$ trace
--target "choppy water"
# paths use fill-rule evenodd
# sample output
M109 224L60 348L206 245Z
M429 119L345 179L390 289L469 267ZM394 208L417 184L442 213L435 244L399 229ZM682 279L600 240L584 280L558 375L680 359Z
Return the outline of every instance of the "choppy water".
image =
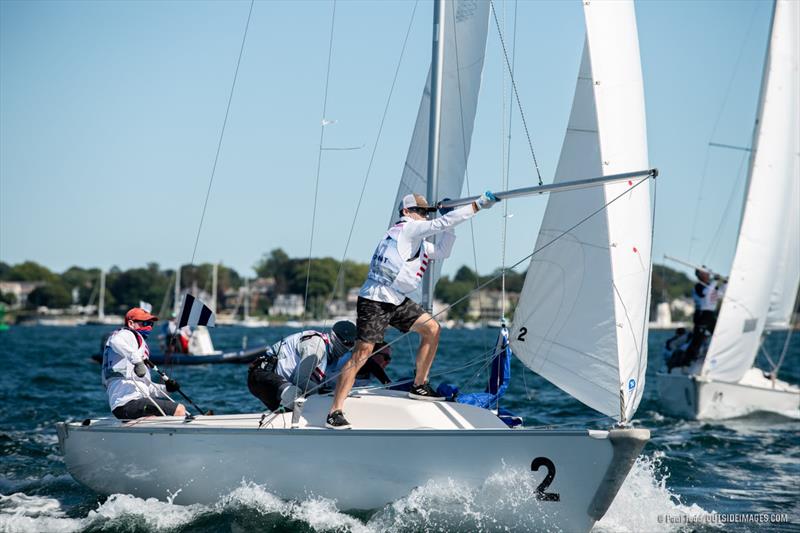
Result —
M356 531L419 531L524 530L529 512L522 479L500 471L481 487L467 488L455 484L429 483L384 508L355 514L340 511L333 500L311 498L301 501L282 501L259 485L245 484L212 505L182 506L124 495L102 497L76 483L67 472L58 448L54 422L107 415L107 402L99 381L99 367L87 357L97 350L102 333L109 328L87 326L74 328L17 327L0 334L0 531ZM652 429L652 437L606 516L596 525L596 531L640 531L713 530L717 528L658 523L658 515L703 517L715 513L786 513L789 522L766 526L775 531L800 531L800 421L774 416L759 416L717 423L683 421L659 414L653 375L660 361L660 348L667 333L653 332L650 341L651 359L645 396L637 414L638 425ZM605 426L594 413L530 372L514 362L512 383L503 405L521 415L529 426L572 422ZM202 367L175 367L171 372L201 407L223 413L259 410L261 404L246 391L246 366L211 365ZM489 330L445 331L434 371L457 367L493 343L495 333ZM274 341L290 330L278 328L253 330L220 327L213 333L218 349L238 349L245 334L251 346ZM782 378L794 383L800 382L800 336L795 334ZM388 372L395 377L409 372L412 366L411 347L402 341ZM447 381L469 383L474 369L460 369ZM759 531L765 528L756 524L725 525L724 530ZM775 333L767 340L774 353L783 342L783 334ZM479 378L469 388L476 390L482 386Z

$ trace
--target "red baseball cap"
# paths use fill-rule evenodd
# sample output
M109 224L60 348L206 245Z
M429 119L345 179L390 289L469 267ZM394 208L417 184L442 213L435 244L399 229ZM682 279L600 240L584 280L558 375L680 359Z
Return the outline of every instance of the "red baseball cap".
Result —
M131 309L126 313L125 318L126 322L130 320L137 321L159 321L158 317L153 315L150 313L139 307L136 307Z

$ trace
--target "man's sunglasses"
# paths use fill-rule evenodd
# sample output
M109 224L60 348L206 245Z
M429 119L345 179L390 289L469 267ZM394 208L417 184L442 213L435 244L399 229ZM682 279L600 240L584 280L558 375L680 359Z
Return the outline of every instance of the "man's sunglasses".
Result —
M431 213L433 213L437 210L435 208L417 207L410 207L412 208L407 208L409 212L415 213L423 216L427 216Z
M141 324L141 325L146 327L151 326L155 323L154 322L149 320L145 321L138 321L137 319L136 323Z

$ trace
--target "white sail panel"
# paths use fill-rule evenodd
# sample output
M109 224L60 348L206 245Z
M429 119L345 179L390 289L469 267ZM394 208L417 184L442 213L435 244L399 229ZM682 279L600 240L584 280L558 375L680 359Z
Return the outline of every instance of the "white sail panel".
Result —
M489 3L485 0L456 0L446 2L444 54L440 140L439 173L437 199L460 197L466 171L485 55L488 25ZM428 138L429 137L431 76L429 69L410 145L396 197L391 209L389 226L398 219L398 206L403 196L412 193L426 194L427 186ZM435 261L434 275L437 280L443 261Z
M795 107L794 112L789 114L792 121L791 128L794 144L792 151L794 167L791 177L790 192L787 196L785 207L785 222L782 230L785 242L778 264L767 317L766 327L770 329L785 329L791 327L792 317L796 304L800 282L800 108ZM794 59L791 59L797 69L798 62L798 29L800 25L800 10L795 2L790 6L781 6L780 10L789 9L787 19L795 21L792 25L795 45L792 49L794 53ZM795 83L799 73L795 70Z
M712 340L704 364L703 373L716 380L738 382L752 366L758 351L776 281L776 269L786 245L786 223L790 218L788 197L796 191L794 183L799 179L797 174L798 98L800 91L798 60L800 45L798 37L800 3L792 0L776 2L769 48L766 59L757 123L754 134L753 149L743 216L728 285Z
M794 157L795 164L794 177L791 185L792 189L787 199L786 220L784 228L785 234L785 243L776 269L775 282L770 299L766 325L766 329L789 329L792 325L792 319L798 295L798 287L800 283L800 157ZM797 144L795 148L795 154L800 153L800 135L796 135ZM795 124L796 128L800 129L800 124ZM798 115L798 122L800 122L800 115Z
M644 384L651 243L649 184L633 182L550 195L535 249L540 251L533 256L513 322L512 349L527 366L590 407L618 419L629 420L639 403ZM643 89L633 2L595 3L584 4L587 34L569 122L554 181L634 171L648 167ZM603 211L602 207L618 195L624 195ZM598 214L574 228L585 217L598 210Z

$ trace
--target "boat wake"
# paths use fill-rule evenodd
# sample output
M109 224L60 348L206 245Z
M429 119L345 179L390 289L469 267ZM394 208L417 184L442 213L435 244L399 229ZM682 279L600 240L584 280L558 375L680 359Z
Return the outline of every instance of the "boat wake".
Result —
M526 472L505 469L493 475L477 488L451 482L431 482L416 489L406 496L378 510L346 513L339 510L333 500L310 495L301 501L286 501L276 496L260 485L244 483L212 505L178 505L153 499L145 500L128 495L117 494L111 496L91 510L67 509L58 499L21 492L0 496L0 531L6 532L140 531L166 531L189 526L200 529L265 530L272 526L300 531L348 531L353 533L431 531L504 531L529 530L532 523L547 524L547 504L534 498L536 481ZM660 465L660 456L644 457L638 459L606 516L595 527L595 531L629 531L668 530L667 525L657 523L657 515L700 515L708 513L697 505L687 506L665 486L668 476ZM35 492L41 493L45 487L39 487Z

